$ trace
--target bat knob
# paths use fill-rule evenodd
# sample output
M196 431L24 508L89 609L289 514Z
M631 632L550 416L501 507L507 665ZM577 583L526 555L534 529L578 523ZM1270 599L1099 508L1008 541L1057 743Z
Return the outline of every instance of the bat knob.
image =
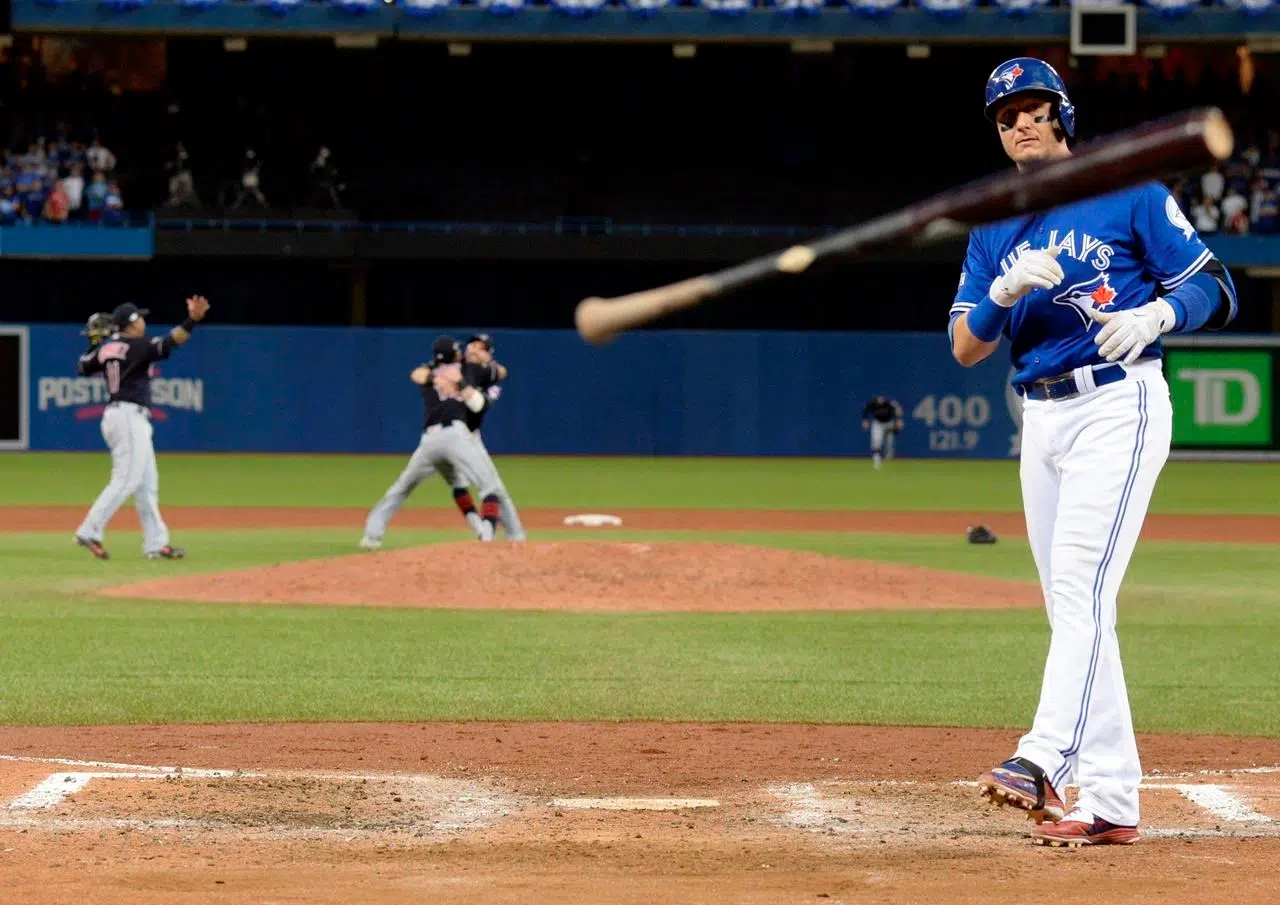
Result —
M602 297L589 297L581 301L576 307L574 318L577 331L584 340L594 345L604 345L616 337L616 332L608 328L603 321L608 304Z

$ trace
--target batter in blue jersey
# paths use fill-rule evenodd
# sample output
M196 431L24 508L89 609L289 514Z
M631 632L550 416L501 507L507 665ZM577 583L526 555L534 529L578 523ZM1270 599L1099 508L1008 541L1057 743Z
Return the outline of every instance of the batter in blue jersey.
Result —
M1031 838L1041 844L1067 846L1135 843L1139 838L1138 785L1142 775L1115 630L1116 597L1172 440L1172 407L1161 367L1161 335L1225 327L1237 313L1236 293L1228 272L1201 240L1170 194L1160 184L1150 183L1037 214L973 229L948 328L954 356L965 367L987 359L1005 337L1011 346L1015 388L1023 401L1020 477L1029 542L1039 574L1052 632L1040 699L1031 730L1021 740L1014 756L978 779L985 798L1027 810L1036 822ZM985 108L1009 157L1018 167L1069 155L1076 114L1057 71L1041 60L1019 57L997 67L987 82ZM1069 810L1062 791L1073 782L1081 791Z

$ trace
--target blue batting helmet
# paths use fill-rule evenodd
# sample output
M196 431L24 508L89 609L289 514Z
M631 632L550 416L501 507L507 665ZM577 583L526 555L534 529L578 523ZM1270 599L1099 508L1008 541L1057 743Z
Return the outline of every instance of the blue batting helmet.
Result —
M1026 92L1036 92L1048 94L1054 98L1057 120L1068 137L1074 136L1075 120L1075 110L1067 94L1064 82L1052 66L1039 59L1024 57L1009 60L997 67L988 78L985 91L985 116L994 122L994 108L1001 101L1009 97Z

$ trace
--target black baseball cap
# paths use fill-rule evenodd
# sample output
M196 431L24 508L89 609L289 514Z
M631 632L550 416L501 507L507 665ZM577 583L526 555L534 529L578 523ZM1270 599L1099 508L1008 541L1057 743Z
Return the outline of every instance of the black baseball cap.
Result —
M135 303L125 303L116 307L112 313L112 320L116 323L118 327L124 327L139 317L144 317L150 314L149 309L139 308Z
M456 362L459 356L459 349L457 341L451 336L443 335L436 338L432 346L433 362L445 364Z
M483 344L486 350L492 352L494 347L493 340L490 334L484 333L476 333L469 337L466 344L469 345L474 342L479 342Z

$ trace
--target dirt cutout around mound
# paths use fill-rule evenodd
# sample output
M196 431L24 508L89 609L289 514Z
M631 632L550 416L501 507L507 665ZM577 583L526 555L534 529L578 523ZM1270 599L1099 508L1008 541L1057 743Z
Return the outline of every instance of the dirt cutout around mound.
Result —
M848 611L866 609L1001 608L1041 604L1039 587L1027 583L965 575L924 568L849 559L803 551L714 543L604 543L583 541L512 544L457 543L144 581L107 589L101 593L118 597L231 603L318 604L493 609L647 612Z
M551 905L566 903L737 905L896 903L1015 905L1044 898L1046 889L1115 903L1185 902L1200 905L1275 902L1274 863L1280 855L1280 772L1277 740L1146 736L1139 739L1148 773L1142 787L1146 839L1136 847L1065 852L1029 846L1025 818L981 804L971 780L1016 744L1016 732L903 727L645 723L307 724L0 728L0 864L5 900L26 905L220 905L224 903Z
M1025 520L1020 512L822 511L679 509L614 509L521 508L522 521L530 531L564 530L563 518L588 511L620 516L625 530L667 531L850 532L920 534L962 537L968 525L986 524L1002 536L1025 536ZM176 506L163 508L166 522L173 530L238 530L285 528L349 528L357 540L368 510L360 507L206 507ZM1280 515L1174 514L1149 514L1143 523L1143 539L1227 543L1280 543ZM53 531L73 532L84 515L85 506L0 506L0 532ZM463 529L463 524L454 506L410 507L396 514L395 529ZM120 511L110 524L113 531L138 530L137 514L130 508Z

